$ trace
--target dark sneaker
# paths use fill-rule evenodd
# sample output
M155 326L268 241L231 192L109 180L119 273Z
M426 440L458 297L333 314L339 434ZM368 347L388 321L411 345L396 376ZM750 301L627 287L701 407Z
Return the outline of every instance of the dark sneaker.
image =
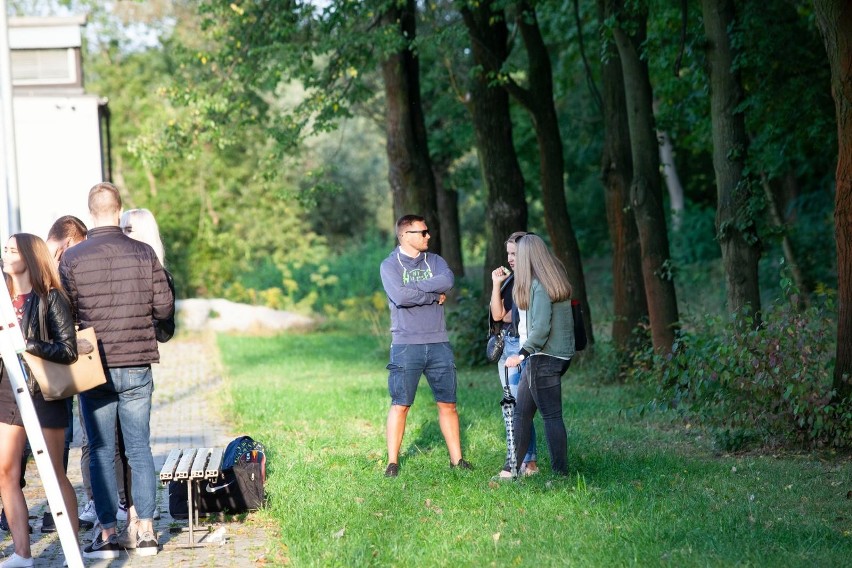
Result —
M8 523L5 513L5 509L0 509L0 531L9 532L10 529ZM29 525L29 533L31 534L33 533L33 529L31 525Z
M41 533L49 533L56 532L56 527L54 519L51 512L45 512L43 516L41 531Z
M386 468L385 473L384 472L385 477L397 477L399 473L399 465L396 463L389 463Z
M453 469L457 468L467 470L473 470L473 465L461 458L456 464L450 464L450 468Z
M156 535L153 531L146 531L139 534L136 545L136 554L142 556L152 556L158 554L158 543Z
M102 541L102 536L100 533L95 540L89 545L84 548L82 554L84 558L91 559L110 559L119 558L121 547L115 534L110 535L107 541Z

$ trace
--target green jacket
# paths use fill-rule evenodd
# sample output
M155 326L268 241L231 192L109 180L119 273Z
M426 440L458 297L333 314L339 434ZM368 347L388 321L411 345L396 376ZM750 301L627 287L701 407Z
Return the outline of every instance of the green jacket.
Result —
M522 347L527 352L532 355L541 353L565 359L571 358L575 353L574 325L571 304L570 300L556 303L552 303L545 289L537 279L533 279L531 287L530 300L530 305L527 311L527 324L528 338Z

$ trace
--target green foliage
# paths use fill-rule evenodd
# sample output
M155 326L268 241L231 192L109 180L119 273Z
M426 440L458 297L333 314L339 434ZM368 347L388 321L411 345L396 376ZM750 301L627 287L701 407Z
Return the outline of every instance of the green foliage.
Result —
M660 386L657 398L649 407L672 408L688 420L706 424L716 429L718 443L726 450L738 450L747 445L842 448L852 446L852 400L837 400L832 388L835 315L833 298L827 293L819 298L819 303L806 308L790 281L785 279L782 284L785 295L764 312L763 324L756 327L751 319L738 314L730 319L708 316L694 325L692 331L684 331L675 344L674 353L663 358L646 353L644 366L636 367L635 376Z
M289 309L351 321L365 315L361 310L386 310L387 306L379 274L379 266L392 248L388 238L376 232L372 232L348 243L337 253L302 256L277 263L274 254L258 260L253 269L245 272L237 277L235 282L223 287L222 292L225 297L234 301L265 305L277 309Z
M488 303L484 300L480 291L481 287L473 282L464 282L458 288L459 292L455 302L446 312L447 326L456 362L461 365L473 366L486 364L485 347L488 334L489 313Z
M678 230L670 230L671 256L677 266L699 263L717 262L721 255L719 244L715 237L715 209L688 201L680 215Z

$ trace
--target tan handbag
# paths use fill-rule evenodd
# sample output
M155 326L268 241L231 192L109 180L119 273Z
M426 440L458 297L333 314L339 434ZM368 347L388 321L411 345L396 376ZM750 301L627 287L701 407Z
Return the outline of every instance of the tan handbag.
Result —
M78 352L78 360L70 365L49 361L27 352L22 353L31 375L35 378L46 401L51 401L64 399L106 383L106 379L101 361L94 327L77 331L78 346L83 339L88 341L94 349L87 353ZM41 334L43 338L47 335L46 327L44 302L40 302L39 311Z

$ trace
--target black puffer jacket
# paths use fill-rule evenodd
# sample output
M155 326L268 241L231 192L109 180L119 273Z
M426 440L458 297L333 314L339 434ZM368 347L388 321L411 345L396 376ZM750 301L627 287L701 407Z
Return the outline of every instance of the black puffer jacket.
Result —
M164 270L151 247L124 235L118 226L96 227L89 231L87 240L65 251L60 264L60 273L63 284L70 298L75 317L81 328L94 327L101 347L101 352L107 367L143 366L160 361L153 321L167 318L174 310L174 297L168 285Z

